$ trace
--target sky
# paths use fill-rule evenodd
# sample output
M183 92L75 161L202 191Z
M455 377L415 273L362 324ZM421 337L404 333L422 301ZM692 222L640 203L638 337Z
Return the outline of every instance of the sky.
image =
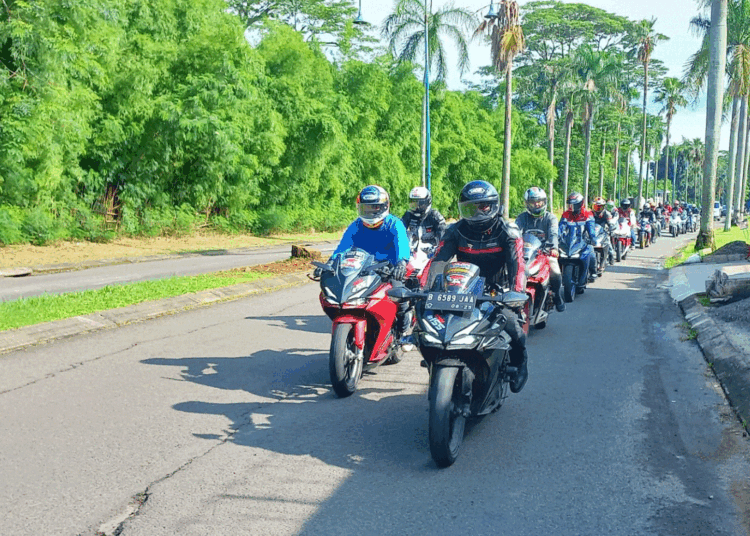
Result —
M667 35L670 39L657 45L652 56L662 61L668 70L668 76L682 78L685 64L689 58L700 46L700 39L689 30L690 19L699 14L707 14L695 0L578 0L561 0L566 3L584 3L620 15L626 16L632 20L649 19L656 19L655 28L657 32ZM673 119L670 138L673 143L680 143L683 137L689 139L705 137L705 92L698 103L693 107L678 110ZM380 24L393 7L394 0L360 0L363 18L373 24ZM489 64L489 46L481 43L477 40L471 44L470 50L471 72ZM455 0L451 3L483 14L487 12L489 0ZM465 88L458 74L454 61L449 64L448 86L452 89L459 90ZM722 128L720 148L726 150L729 144L729 126L725 123ZM451 2L443 0L433 0L433 10ZM651 113L659 112L659 106L653 104L648 107ZM524 5L529 0L520 0L521 12ZM472 74L464 77L472 80Z

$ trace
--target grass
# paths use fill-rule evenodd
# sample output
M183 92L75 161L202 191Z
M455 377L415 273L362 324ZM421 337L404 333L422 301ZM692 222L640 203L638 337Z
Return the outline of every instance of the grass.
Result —
M711 305L709 297L704 294L698 294L700 295L696 295L696 298L699 303L705 307L709 307Z
M681 326L685 332L684 336L679 339L682 341L694 340L698 337L698 333L695 329L691 328L689 322L682 322Z
M100 289L68 293L57 295L44 295L4 302L0 303L0 331L107 310L170 297L248 282L277 275L271 272L257 271L243 271L223 272L193 276L180 276L163 279L120 285L107 286Z
M728 231L721 229L716 229L714 234L715 240L715 245L716 249L735 241L747 241L747 231L734 226ZM671 268L680 265L692 255L697 253L694 242L678 250L675 255L666 259L665 264L665 268Z

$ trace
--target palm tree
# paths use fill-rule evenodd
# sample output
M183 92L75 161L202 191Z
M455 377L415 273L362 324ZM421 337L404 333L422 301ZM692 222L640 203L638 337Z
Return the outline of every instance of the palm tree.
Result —
M726 58L725 67L730 79L728 94L732 103L732 115L730 135L730 147L728 177L729 194L727 198L727 216L724 229L729 229L731 222L731 215L738 202L735 198L742 174L742 163L746 150L743 141L747 129L741 125L746 124L748 92L750 94L750 2L746 0L732 0L726 3L726 41L725 52ZM703 37L701 47L688 61L685 78L696 94L703 88L709 75L711 36L711 19L700 16L691 20L691 27ZM712 0L705 0L704 5L710 5Z
M636 201L637 206L642 198L643 190L644 161L646 160L647 101L648 89L649 64L651 60L651 55L656 44L660 41L668 39L667 37L654 31L655 19L643 20L635 26L635 30L637 38L637 47L636 51L637 59L643 67L644 76L643 83L643 110L642 133L638 196ZM641 207L636 206L636 211Z
M678 107L685 107L688 103L684 94L686 89L684 84L679 79L672 77L667 77L662 82L656 91L656 95L655 102L662 104L661 113L666 113L666 162L664 182L664 201L666 205L666 194L668 187L669 176L670 136L670 130L673 118Z
M574 99L580 105L585 137L584 170L584 203L588 203L590 163L590 152L591 132L595 113L600 103L606 100L606 98L617 93L616 85L617 75L621 69L621 58L609 52L599 52L584 44L577 50L573 59L574 71L577 76L578 86Z
M727 46L727 0L712 0L711 10L710 47L710 65L708 77L707 105L706 114L706 160L704 168L704 182L702 196L701 227L695 244L696 250L714 246L713 219L712 215L713 209L720 136L721 119Z
M445 80L447 73L447 59L443 36L451 38L458 54L458 65L461 75L469 70L468 33L476 23L476 15L469 10L447 5L434 12L431 11L431 1L429 6L424 5L427 0L398 0L392 13L384 20L381 33L388 43L388 47L398 63L408 62L417 63L424 58L425 38L425 13L427 13L429 68L435 75L436 80Z
M504 217L508 218L509 206L511 143L512 71L513 67L513 60L517 54L525 49L525 40L523 31L519 21L519 6L515 0L501 0L498 13L496 16L486 18L475 31L475 36L487 30L490 36L492 64L498 72L504 72L506 85L503 166L502 183L502 197Z

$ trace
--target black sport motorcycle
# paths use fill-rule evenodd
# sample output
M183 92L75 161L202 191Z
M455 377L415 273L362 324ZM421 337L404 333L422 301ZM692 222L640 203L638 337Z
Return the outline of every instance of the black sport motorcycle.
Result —
M528 297L525 293L505 292L494 296L485 292L485 279L479 276L479 268L472 263L454 262L448 264L427 292L413 292L401 287L388 291L388 295L396 302L410 300L415 304L417 323L414 333L416 342L424 359L423 364L429 371L429 440L431 455L439 467L449 467L456 459L463 441L466 420L471 417L479 417L498 410L507 397L508 383L517 370L509 365L510 337L504 330L507 320L498 304L517 310L525 306Z

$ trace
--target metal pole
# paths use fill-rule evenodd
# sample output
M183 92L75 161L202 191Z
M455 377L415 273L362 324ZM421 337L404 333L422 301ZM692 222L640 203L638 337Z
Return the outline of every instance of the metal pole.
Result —
M426 185L427 189L431 191L431 176L430 119L429 74L429 47L428 4L427 0L425 0L425 77L424 81L425 89L425 143L425 169ZM429 1L429 13L431 13L432 0Z

